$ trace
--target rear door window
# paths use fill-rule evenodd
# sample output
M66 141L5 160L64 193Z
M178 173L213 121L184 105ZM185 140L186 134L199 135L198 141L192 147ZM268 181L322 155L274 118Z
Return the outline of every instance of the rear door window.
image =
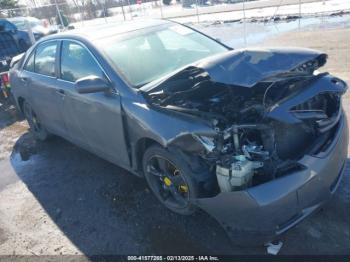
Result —
M56 75L55 72L56 54L57 50L57 42L51 42L53 41L45 43L44 43L38 46L36 50L34 65L34 71L39 74L50 76L54 77Z
M67 41L63 41L62 49L61 54L61 78L67 81L74 82L79 79L88 76L92 75L97 76L101 78L105 78L104 74L102 70L90 52L86 48L79 44L75 42Z

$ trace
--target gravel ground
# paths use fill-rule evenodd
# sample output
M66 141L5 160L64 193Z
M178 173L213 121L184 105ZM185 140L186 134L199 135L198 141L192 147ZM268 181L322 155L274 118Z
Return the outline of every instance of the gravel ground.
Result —
M26 122L18 119L12 108L3 103L0 109L0 254L33 254L37 255L68 254L164 254L193 253L220 254L264 254L266 250L262 247L242 248L231 246L224 232L215 221L202 212L190 217L183 217L166 210L148 190L144 181L113 165L57 137L46 143L35 142L28 132ZM348 166L343 180L334 198L323 209L288 232L284 237L284 245L280 254L350 254L350 171ZM331 56L325 69L349 81L348 71L350 60L350 29L289 33L272 39L263 45L290 45L310 47L325 50ZM345 100L345 108L350 116L350 100Z

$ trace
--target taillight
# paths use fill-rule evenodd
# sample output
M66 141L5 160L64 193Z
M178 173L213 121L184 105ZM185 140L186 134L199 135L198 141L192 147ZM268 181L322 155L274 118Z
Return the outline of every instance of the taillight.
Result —
M6 88L9 88L10 86L9 75L10 74L6 73L1 75L1 80L3 81L1 81Z
M1 90L5 98L8 98L9 96L10 87L9 76L7 73L3 73L5 74L1 74L0 88L0 92Z

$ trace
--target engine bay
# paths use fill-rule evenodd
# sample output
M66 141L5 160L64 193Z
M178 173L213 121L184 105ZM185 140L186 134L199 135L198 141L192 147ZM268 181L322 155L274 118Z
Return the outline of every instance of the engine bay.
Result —
M340 80L325 73L320 74L314 73L316 69L324 64L324 56L307 62L289 71L277 74L258 82L250 88L243 86L226 84L214 81L206 70L195 67L189 67L174 76L147 94L147 98L152 105L163 110L169 110L184 114L188 114L205 120L218 134L214 137L192 134L193 139L202 146L200 150L189 147L182 149L188 154L195 155L200 158L216 178L215 184L209 188L218 188L222 192L227 192L239 190L260 184L303 169L302 165L297 162L306 154L317 154L327 146L337 128L337 124L341 116L341 96L345 91L346 85ZM316 81L325 78L330 79L327 89L315 92L311 95L307 94Z

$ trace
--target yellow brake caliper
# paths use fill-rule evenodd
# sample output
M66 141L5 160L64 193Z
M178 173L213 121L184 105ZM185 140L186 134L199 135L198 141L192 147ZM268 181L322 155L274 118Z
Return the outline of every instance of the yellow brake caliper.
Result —
M182 193L187 193L188 191L188 186L184 184L185 185L180 185L179 187L179 191ZM164 183L167 187L171 186L172 182L171 181L168 177L164 177L163 181Z
M180 191L180 192L185 193L189 192L188 191L188 186L186 185L180 185L180 189L179 187Z
M168 177L164 177L163 181L165 185L169 187L172 183L170 179Z

